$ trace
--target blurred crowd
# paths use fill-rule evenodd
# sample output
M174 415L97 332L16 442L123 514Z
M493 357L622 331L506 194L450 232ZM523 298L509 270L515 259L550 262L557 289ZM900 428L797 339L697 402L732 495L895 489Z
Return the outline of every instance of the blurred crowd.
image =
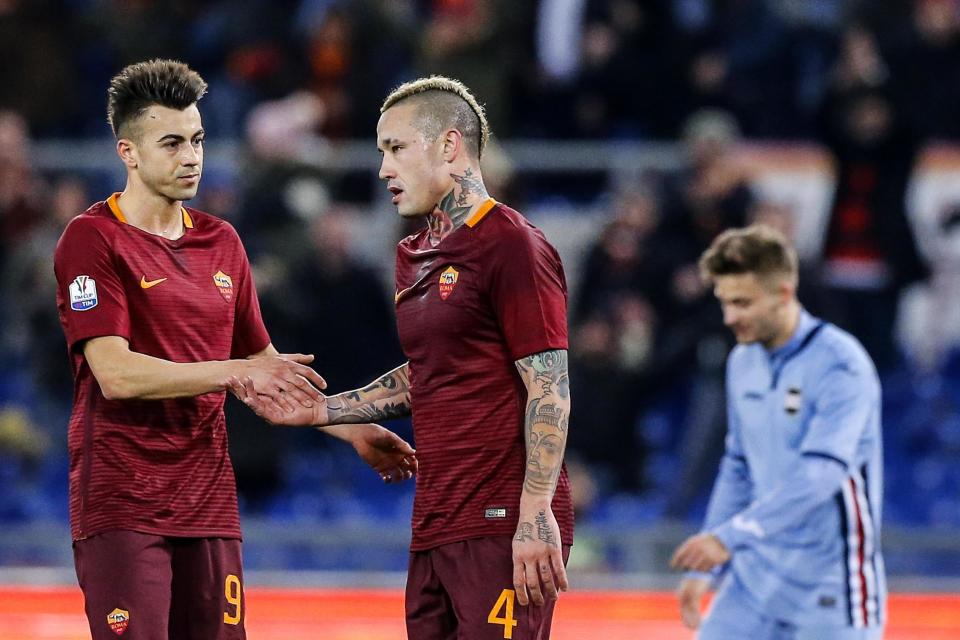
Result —
M208 170L195 205L237 225L253 261L265 319L279 350L314 353L337 390L361 384L403 361L393 326L388 269L363 257L359 229L373 228L370 170L331 172L303 159L323 154L332 140L371 139L381 100L392 86L418 75L440 73L460 78L484 101L497 138L680 141L684 152L680 169L645 172L632 183L609 188L591 204L606 207L595 237L581 248L578 282L571 294L571 374L575 400L569 458L582 487L581 510L588 515L601 494L660 495L659 513L687 518L713 478L724 432L723 367L731 342L711 294L698 277L696 258L722 229L760 221L794 235L798 211L759 196L737 151L744 141L767 139L816 142L832 155L836 184L816 251L802 265L800 298L810 310L858 334L889 381L912 367L910 356L894 338L900 298L909 286L947 277L919 251L905 199L918 154L929 142L960 137L960 9L954 0L891 0L880 3L829 0L253 0L240 4L220 0L0 0L0 298L0 476L22 483L43 474L47 459L61 465L72 384L54 302L51 251L66 221L123 184L73 171L40 172L31 160L33 140L102 138L110 133L103 113L108 79L126 63L157 56L181 58L202 73L211 89L200 105L209 139L240 141L237 173ZM284 456L333 445L313 434L267 431L251 413L230 404L231 442L245 509L266 509L284 482ZM491 194L524 212L529 193L496 150L485 172ZM938 435L909 433L893 444L912 457L942 445ZM0 517L21 515L12 493L0 499ZM944 386L937 396L952 416L960 409ZM934 356L937 371L951 371L949 348ZM960 226L958 215L946 212L940 224L945 234ZM386 247L411 229L379 225L390 234ZM955 445L938 453L959 456Z

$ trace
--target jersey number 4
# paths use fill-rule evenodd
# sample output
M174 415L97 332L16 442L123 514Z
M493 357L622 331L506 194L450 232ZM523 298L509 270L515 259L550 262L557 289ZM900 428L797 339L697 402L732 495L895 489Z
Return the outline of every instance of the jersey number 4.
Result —
M501 593L493 607L488 615L488 623L492 624L503 625L504 629L503 639L511 640L513 636L513 627L517 626L517 622L513 616L515 597L515 591L511 589L504 589Z

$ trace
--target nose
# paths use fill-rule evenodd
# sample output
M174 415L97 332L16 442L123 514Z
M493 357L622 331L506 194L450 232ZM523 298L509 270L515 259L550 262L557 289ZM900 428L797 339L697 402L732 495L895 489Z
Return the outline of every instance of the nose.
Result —
M731 307L723 307L723 321L726 327L730 327L734 326L737 322L739 315L735 309Z
M185 166L194 166L199 164L201 155L200 149L191 144L185 144L183 153L181 155L181 163Z
M381 163L378 175L380 180L386 180L395 177L395 172L389 159L388 155L384 153Z

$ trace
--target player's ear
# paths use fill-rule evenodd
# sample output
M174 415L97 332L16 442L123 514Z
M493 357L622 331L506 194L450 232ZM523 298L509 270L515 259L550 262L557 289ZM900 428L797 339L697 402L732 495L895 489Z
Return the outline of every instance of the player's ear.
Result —
M138 156L136 148L133 142L126 138L122 138L117 141L116 150L118 155L126 166L130 169L135 169L138 165Z
M444 162L453 162L463 151L463 141L462 134L456 129L448 129L443 135L443 145L442 149Z

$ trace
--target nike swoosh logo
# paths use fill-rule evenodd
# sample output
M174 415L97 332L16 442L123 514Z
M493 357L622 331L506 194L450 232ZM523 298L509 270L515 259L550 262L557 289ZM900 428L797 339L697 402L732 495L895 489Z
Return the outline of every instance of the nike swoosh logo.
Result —
M402 290L395 293L395 304L399 301L402 296L413 288L414 287L409 287L407 288Z
M145 275L141 277L140 285L142 289L148 289L153 287L167 280L167 278L162 278L154 280L148 281L146 280Z

